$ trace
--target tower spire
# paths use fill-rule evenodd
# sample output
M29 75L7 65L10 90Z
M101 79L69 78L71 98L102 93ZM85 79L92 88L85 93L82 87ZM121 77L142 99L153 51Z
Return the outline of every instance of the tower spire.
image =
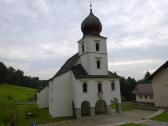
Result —
M90 1L90 12L92 12L92 4L91 0Z

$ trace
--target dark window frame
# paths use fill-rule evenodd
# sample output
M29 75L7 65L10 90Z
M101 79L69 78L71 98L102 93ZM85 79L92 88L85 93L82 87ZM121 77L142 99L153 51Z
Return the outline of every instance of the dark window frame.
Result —
M82 44L82 53L86 52L85 51L84 44Z
M83 85L83 93L89 92L88 91L88 86L86 82L84 82Z
M96 61L97 69L100 69L101 67L101 61L99 60Z
M102 83L98 83L98 92L102 92Z
M113 92L115 89L115 83L113 82L111 82L111 88Z
M98 43L96 43L96 51L100 51L100 44Z

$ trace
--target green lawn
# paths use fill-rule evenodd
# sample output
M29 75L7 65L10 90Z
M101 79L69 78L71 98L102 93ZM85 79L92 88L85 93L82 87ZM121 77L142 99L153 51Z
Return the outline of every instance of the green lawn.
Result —
M17 121L17 126L30 126L33 120L34 121L38 124L41 123L43 123L52 122L64 120L72 119L72 117L67 117L53 118L51 117L48 111L48 109L40 109L36 117L32 118L26 118L25 114L24 113L25 110L27 109L29 105L18 105L17 108L17 118L18 116Z
M138 124L131 123L122 125L120 126L146 126L148 125Z
M0 85L0 126L4 126L4 122L8 122L11 118L12 120L12 116L16 108L16 102L28 102L31 98L35 96L36 91L35 89L23 87L6 84L2 84L4 85Z
M136 107L132 104L134 103L125 102L127 103L122 103L122 111L127 111L136 109ZM112 109L115 109L116 108L115 103L112 103Z
M9 96L10 98L10 96L14 98L15 101L27 101L36 94L36 89L29 88L25 87L18 86L6 84L2 84L4 85L0 85L0 97L4 97Z
M152 118L154 120L159 121L168 122L168 112L163 112L163 113L159 115Z
M39 110L36 116L32 118L26 118L25 111L29 109L31 105L32 106L36 106L36 105L31 103L30 100L31 99L35 96L37 90L35 89L24 87L11 85L7 84L2 84L4 85L0 85L0 126L5 126L4 124L4 120L3 118L11 119L12 118L11 116L15 109L16 111L16 120L17 126L31 126L32 121L34 121L38 123L36 124L43 123L52 122L64 120L72 119L72 117L68 117L52 118L49 113L48 110L49 109L39 109ZM25 104L17 104L15 103L20 103L18 102L23 103Z

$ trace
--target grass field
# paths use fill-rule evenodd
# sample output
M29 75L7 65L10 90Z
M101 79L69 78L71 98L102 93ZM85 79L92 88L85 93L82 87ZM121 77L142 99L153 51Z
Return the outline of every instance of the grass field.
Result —
M163 112L163 113L159 115L152 118L154 120L159 121L168 122L168 112Z
M52 118L49 113L48 110L49 109L39 109L39 110L36 116L31 118L26 118L26 117L25 113L28 108L30 108L30 106L36 106L34 102L33 104L30 100L31 98L35 96L37 90L35 89L24 87L11 85L7 84L2 84L4 85L0 85L0 122L0 126L5 126L4 123L5 122L1 119L5 117L6 119L8 118L10 119L13 112L16 111L16 122L17 126L31 126L31 125L34 120L37 124L42 123L52 122L64 120L72 119L72 117L68 117ZM22 103L20 104L15 104L17 103Z
M0 85L0 98L7 97L5 96L10 96L14 98L15 101L27 101L31 98L36 94L36 89L29 88L25 87L18 86L6 84L2 84L4 85Z
M126 102L127 103L122 103L122 111L127 111L137 109L132 103ZM115 109L116 107L114 102L112 105L112 109Z
M34 121L38 124L43 123L52 122L64 120L72 119L72 117L68 117L52 118L49 114L48 109L40 109L36 117L30 118L25 118L24 111L27 109L28 105L18 105L17 108L17 118L18 116L17 121L17 126L31 126L32 122Z
M15 111L16 107L16 102L28 102L31 98L35 96L36 92L36 90L34 89L23 87L6 84L2 84L4 85L0 85L0 126L3 126L5 122L9 122L10 119L11 121L12 116Z
M138 124L131 123L122 125L120 126L146 126L148 125Z

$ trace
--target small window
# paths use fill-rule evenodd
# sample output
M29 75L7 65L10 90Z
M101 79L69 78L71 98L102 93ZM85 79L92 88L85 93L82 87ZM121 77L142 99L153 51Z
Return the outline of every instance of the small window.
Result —
M139 95L139 98L142 98L142 95Z
M86 93L87 91L87 83L83 83L83 92Z
M82 52L83 54L85 50L84 49L84 45L82 45Z
M99 43L96 43L96 51L99 51L100 50L100 46Z
M97 69L100 69L100 60L97 60Z
M98 92L102 92L102 84L100 83L98 83Z
M150 95L150 99L153 99L153 97L154 96Z
M51 103L53 103L53 99L51 97Z
M147 97L147 95L145 95L145 100Z
M112 91L116 90L115 89L115 83L113 82L112 81L111 86Z

